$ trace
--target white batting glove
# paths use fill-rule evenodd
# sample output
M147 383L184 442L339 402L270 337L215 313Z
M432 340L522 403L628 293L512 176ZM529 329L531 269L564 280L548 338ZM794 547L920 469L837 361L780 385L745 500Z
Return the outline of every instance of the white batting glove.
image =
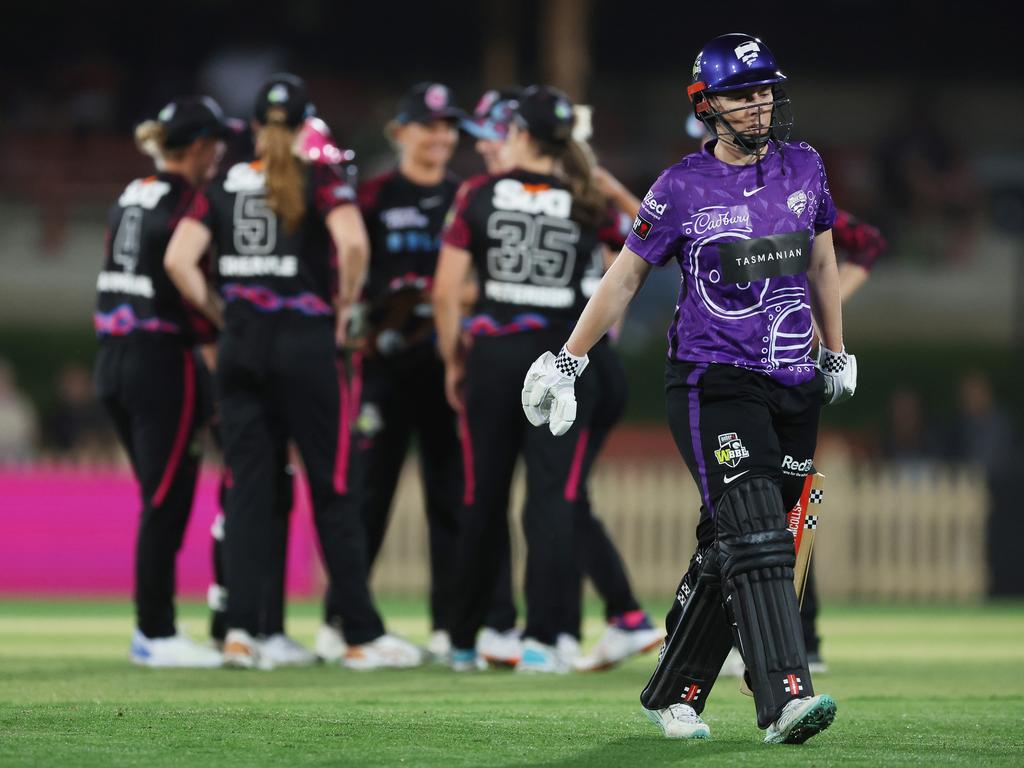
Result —
M819 344L817 366L824 376L825 385L824 392L824 402L828 405L837 404L852 398L856 389L857 381L857 364L856 357L847 353L844 346L842 351L837 353L826 348L823 344Z
M531 366L526 376L522 393L522 405L527 418L533 426L540 426L548 422L551 433L556 436L562 435L570 429L576 418L577 406L574 391L575 380L583 371L589 362L589 357L574 357L563 347L557 356L546 351Z

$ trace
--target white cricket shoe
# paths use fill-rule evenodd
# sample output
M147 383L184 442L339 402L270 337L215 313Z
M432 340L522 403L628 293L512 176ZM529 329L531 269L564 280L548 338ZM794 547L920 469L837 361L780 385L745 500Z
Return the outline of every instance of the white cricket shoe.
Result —
M710 728L689 704L675 703L666 708L653 710L642 708L648 719L660 728L666 738L677 739L710 739Z
M642 654L659 647L663 643L664 632L657 628L624 629L609 624L601 638L590 653L575 660L572 664L577 671L594 671L611 669L630 657Z
M324 623L320 626L315 637L314 650L317 657L321 660L328 663L339 662L344 659L348 647L339 629L333 625Z
M432 632L427 644L426 649L431 658L438 663L446 663L452 650L451 642L449 633L445 630L436 630Z
M179 630L174 636L162 638L148 638L137 628L133 633L130 649L130 659L135 665L157 668L214 668L222 666L223 660L222 654L214 649L196 642L188 637Z
M260 644L247 631L239 629L229 629L226 634L223 648L224 666L239 669L256 669L269 670L273 668L273 662L261 653Z
M453 672L466 672L483 671L487 669L488 665L486 661L479 655L475 649L458 649L452 648L449 658L449 665Z
M522 653L522 644L520 631L515 628L503 631L499 631L485 626L478 635L476 647L477 653L488 663L495 666L502 666L511 667L517 664Z
M829 727L835 718L837 707L836 703L828 694L821 694L813 697L805 697L788 702L775 722L768 727L764 740L766 744L800 744Z
M259 641L259 650L260 656L274 666L309 666L317 663L317 655L295 640L284 633L277 633Z
M522 652L519 660L515 667L516 673L533 673L566 674L570 671L571 667L561 656L556 646L546 645L530 637L522 641Z
M742 678L746 670L745 663L740 652L736 647L732 647L729 652L724 662L721 670L719 674L720 677L731 677Z
M426 653L424 649L402 638L389 634L385 634L363 645L349 645L342 665L348 668L358 670L367 670L385 668L411 668L421 665L426 659Z
M560 633L556 639L556 649L560 658L568 665L572 668L582 655L582 650L579 640L573 635L566 633Z

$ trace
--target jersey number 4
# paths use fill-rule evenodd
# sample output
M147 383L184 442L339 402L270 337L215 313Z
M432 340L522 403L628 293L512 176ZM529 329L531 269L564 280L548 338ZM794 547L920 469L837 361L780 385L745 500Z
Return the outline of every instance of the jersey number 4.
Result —
M488 271L491 278L513 282L529 282L535 285L554 286L566 286L572 280L577 256L576 247L580 237L579 224L570 220L510 211L494 211L487 221L487 234L490 239L498 241L499 245L488 249Z

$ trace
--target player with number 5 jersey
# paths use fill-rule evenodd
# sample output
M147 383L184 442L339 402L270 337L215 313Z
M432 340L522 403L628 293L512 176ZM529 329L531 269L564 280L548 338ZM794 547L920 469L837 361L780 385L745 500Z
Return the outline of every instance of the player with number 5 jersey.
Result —
M186 296L224 327L219 344L216 375L224 452L232 483L227 499L224 543L227 587L227 632L224 646L225 664L241 667L265 666L258 637L268 578L266 563L271 561L274 508L280 480L280 444L289 439L296 443L307 475L315 522L331 588L336 593L349 649L344 663L352 667L413 666L423 659L416 646L386 634L368 589L365 532L347 488L348 428L353 408L336 346L345 340L346 318L366 276L366 235L351 186L334 166L311 164L297 155L299 127L315 112L304 81L288 74L272 77L258 93L253 119L257 160L233 166L197 197L169 245L165 260L170 274ZM215 294L197 266L203 253L213 246Z

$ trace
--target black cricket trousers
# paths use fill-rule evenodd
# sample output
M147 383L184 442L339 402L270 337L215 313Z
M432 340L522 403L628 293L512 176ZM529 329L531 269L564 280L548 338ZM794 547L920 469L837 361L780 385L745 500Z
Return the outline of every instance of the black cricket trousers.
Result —
M138 629L149 638L169 637L176 633L174 604L176 556L180 549L194 498L200 460L200 446L197 434L207 416L205 385L194 351L175 336L137 332L128 336L103 340L98 353L94 373L96 393L112 418L118 436L129 457L140 488L142 508L136 543L135 572L135 604Z
M424 344L393 357L365 357L353 378L360 388L358 411L352 432L352 460L349 477L350 488L366 527L371 568L379 553L387 531L394 496L412 438L416 437L428 528L431 579L430 606L433 630L447 629L450 606L451 572L455 557L456 520L462 496L462 461L456 416L447 402L444 389L444 367L432 344ZM334 621L339 612L332 591L327 598L327 622Z
M465 483L453 584L452 642L455 649L473 648L477 630L483 625L490 609L499 573L513 472L520 454L524 458L527 475L527 495L523 520L527 549L526 597L527 615L524 636L553 646L570 609L569 586L577 578L573 554L575 502L565 488L576 456L577 434L588 426L593 399L589 391L593 380L584 375L575 384L579 408L576 423L566 435L555 438L547 427L533 428L522 413L521 393L524 377L532 362L544 352L557 350L562 344L564 332L547 330L476 338L466 361L462 434Z
M280 445L284 438L296 443L307 475L316 529L331 587L336 591L345 641L356 646L381 636L385 629L368 590L365 531L352 500L345 492L349 445L350 393L335 349L332 317L307 317L295 312L265 313L235 305L229 308L229 320L218 349L217 380L225 458L233 483L227 498L225 541L228 599L228 627L259 633L262 606L266 605L272 577L266 564L272 561L276 490L280 476Z

